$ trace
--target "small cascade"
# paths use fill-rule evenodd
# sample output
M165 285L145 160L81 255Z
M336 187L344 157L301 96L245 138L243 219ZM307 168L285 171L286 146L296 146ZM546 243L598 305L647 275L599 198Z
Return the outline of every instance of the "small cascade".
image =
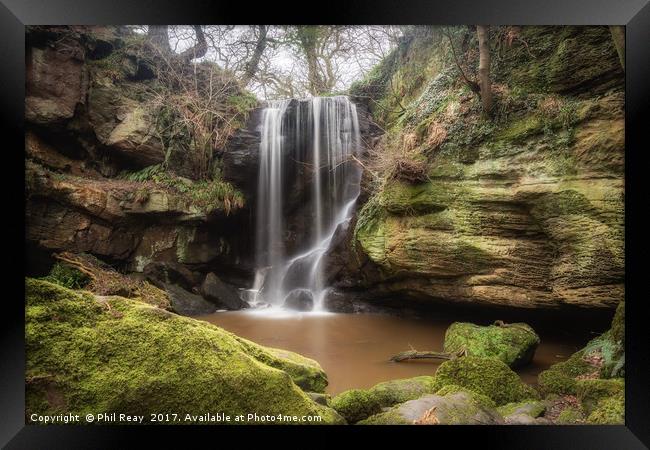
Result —
M253 304L264 303L279 306L289 303L300 305L307 310L321 311L328 286L322 262L339 226L349 224L360 189L361 169L352 158L360 152L359 122L355 105L345 96L317 97L307 100L285 100L269 102L262 112L258 194L256 209L256 259L257 271L254 285L247 294ZM294 223L301 223L297 231L289 226L288 215ZM288 243L290 234L292 246L290 250Z

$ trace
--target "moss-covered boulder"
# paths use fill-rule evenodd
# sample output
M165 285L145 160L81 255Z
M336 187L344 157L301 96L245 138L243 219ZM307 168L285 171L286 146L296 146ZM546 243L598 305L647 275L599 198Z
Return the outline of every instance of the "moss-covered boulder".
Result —
M535 418L540 417L546 409L546 405L543 401L529 400L528 401L514 402L498 407L497 411L507 419L508 416L523 414Z
M586 379L577 381L577 397L586 413L589 414L597 408L600 400L614 396L624 396L625 386L624 379L621 378L617 379Z
M495 409L485 404L471 392L461 390L443 395L433 394L425 395L417 399L408 401L394 407L387 411L372 416L358 423L364 425L402 425L411 424L434 425L470 425L490 425L503 424L504 420Z
M436 391L435 378L430 376L420 376L408 379L392 380L380 383L369 389L353 389L343 392L332 399L330 405L350 423L355 423L379 412L383 409Z
M602 425L606 424L611 425L621 425L625 423L625 400L623 395L618 395L600 400L596 408L587 418L587 423L592 424L597 424Z
M540 373L538 377L538 385L543 394L555 394L562 395L564 394L575 395L577 384L576 377L582 375L591 373L596 369L592 365L583 359L584 350L574 354L567 360L553 365L548 369Z
M470 323L456 322L451 325L445 333L444 348L445 352L457 352L464 349L469 356L490 357L497 358L511 367L519 367L527 364L532 360L535 351L540 342L539 337L531 327L524 323L516 323L499 326L500 325L481 326Z
M571 425L580 424L584 423L585 419L584 412L580 407L571 406L563 409L555 420L555 424L566 425Z
M588 396L584 390L589 390L596 386L618 386L621 378L624 374L625 362L624 343L620 338L624 331L624 303L620 303L612 323L612 328L588 342L585 347L572 355L565 361L553 365L548 369L540 373L538 377L538 382L541 392L545 394L577 395L578 383L582 384L582 393ZM595 379L619 378L619 380L609 384L594 380ZM585 379L579 381L579 377Z
M319 416L322 423L345 423L334 410L315 403L296 383L310 390L322 390L325 384L325 375L315 362L287 352L267 349L245 340L208 323L180 316L140 302L119 297L98 298L87 292L76 292L42 280L26 279L26 410L40 414L116 412L147 415L159 411L175 412L184 415L218 411L233 418L241 414L300 416L307 415Z
M448 385L457 385L487 396L493 400L496 405L504 405L508 403L539 398L538 393L531 387L522 382L518 375L514 372L504 363L498 359L467 356L447 361L440 365L435 376L436 384L441 387Z

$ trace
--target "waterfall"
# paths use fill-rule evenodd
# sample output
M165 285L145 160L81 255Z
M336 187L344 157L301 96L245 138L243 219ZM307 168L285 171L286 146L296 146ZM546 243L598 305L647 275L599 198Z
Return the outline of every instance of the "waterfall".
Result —
M355 105L345 96L317 97L307 100L285 100L269 102L262 112L259 158L258 193L256 208L256 272L254 285L249 291L254 302L262 302L281 307L287 298L296 296L307 297L315 310L322 310L327 288L323 264L324 257L332 242L338 227L349 223L360 189L361 169L351 158L360 151L359 123ZM288 246L288 236L293 233L291 250Z

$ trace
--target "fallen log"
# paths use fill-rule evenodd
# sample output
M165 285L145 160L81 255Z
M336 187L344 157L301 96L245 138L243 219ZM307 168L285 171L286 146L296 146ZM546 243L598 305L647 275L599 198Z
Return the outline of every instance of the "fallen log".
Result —
M408 351L402 352L390 358L391 361L396 362L400 362L408 360L419 359L434 359L449 360L464 356L467 354L465 347L457 352L445 353L447 352L425 351L410 350Z

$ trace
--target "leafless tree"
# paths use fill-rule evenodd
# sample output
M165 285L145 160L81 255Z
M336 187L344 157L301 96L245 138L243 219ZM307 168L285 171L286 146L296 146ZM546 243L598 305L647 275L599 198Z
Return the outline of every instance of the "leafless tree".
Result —
M478 71L479 75L479 82L483 112L487 116L491 115L493 105L491 84L490 79L490 54L488 28L488 26L478 25L476 26L479 46L479 67Z

